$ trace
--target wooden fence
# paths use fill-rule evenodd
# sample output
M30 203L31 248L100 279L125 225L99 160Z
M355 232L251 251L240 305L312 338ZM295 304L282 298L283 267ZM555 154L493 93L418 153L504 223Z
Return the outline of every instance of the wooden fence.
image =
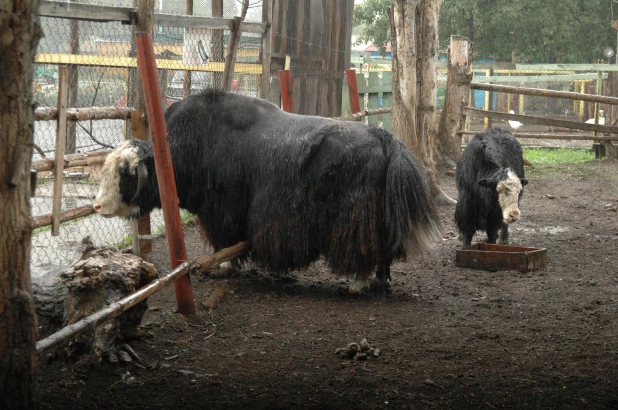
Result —
M390 108L392 104L392 72L380 72L357 73L356 78L361 110L366 110L373 111L377 109ZM377 125L381 122L382 128L392 132L392 127L390 110L380 110L381 114L368 115L368 124L373 125ZM344 85L342 95L342 118L347 118L354 113L351 107L349 95L349 88L347 82Z

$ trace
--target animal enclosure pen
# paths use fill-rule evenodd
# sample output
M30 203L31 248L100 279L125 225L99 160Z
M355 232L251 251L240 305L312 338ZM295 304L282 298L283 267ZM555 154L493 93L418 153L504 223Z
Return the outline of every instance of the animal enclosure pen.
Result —
M69 69L67 106L68 113L65 166L61 211L65 214L90 207L96 192L102 161L87 161L91 153L102 152L118 146L124 139L133 135L135 122L130 120L138 94L136 78L137 67L132 25L133 1L86 1L72 3L42 1L40 12L42 28L45 36L39 43L34 75L34 98L38 105L34 134L35 149L32 161L40 166L36 194L31 201L35 227L33 231L31 266L36 270L47 270L70 263L77 245L88 235L95 244L126 248L131 243L132 223L119 218L105 219L88 214L60 225L59 236L53 236L45 221L51 211L54 180L50 163L55 152L56 131L55 110L47 107L57 107L59 81L58 74L60 65L67 65ZM195 2L191 16L186 16L186 2L158 2L155 11L154 48L158 63L161 92L166 106L207 86L221 86L225 53L231 31L227 22L238 13L238 1L226 0L209 4ZM249 7L243 27L231 90L247 95L258 96L261 68L259 57L263 27L261 7ZM161 212L152 213L152 232L157 235L164 229ZM94 118L83 113L94 107L116 112ZM185 73L189 73L190 82L185 80Z

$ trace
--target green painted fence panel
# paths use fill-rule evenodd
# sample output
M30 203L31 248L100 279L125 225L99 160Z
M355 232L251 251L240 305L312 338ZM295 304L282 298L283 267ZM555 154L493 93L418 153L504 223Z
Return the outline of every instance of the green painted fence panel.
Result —
M357 82L361 109L371 109L391 107L392 99L392 72L371 72L369 73L357 73ZM368 116L366 122L371 125L378 125L381 123L383 128L392 133L391 113L387 114L373 115ZM342 117L351 114L350 109L348 87L344 85L342 97Z

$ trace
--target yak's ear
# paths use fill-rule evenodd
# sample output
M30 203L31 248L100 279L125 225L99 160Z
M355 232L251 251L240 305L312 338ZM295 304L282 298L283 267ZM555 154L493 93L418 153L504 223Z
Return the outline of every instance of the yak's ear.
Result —
M480 179L478 182L479 185L484 187L496 189L497 187L497 181L486 178L482 178L484 179Z
M528 184L528 180L526 179L520 179L520 180L522 187Z

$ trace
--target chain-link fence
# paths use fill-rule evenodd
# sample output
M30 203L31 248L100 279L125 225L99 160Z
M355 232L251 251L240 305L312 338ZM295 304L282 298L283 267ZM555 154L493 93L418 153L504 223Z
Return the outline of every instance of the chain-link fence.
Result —
M69 66L68 107L134 107L137 94L134 26L120 22L98 22L49 17L40 17L44 35L37 50L33 84L34 98L39 107L56 107L58 103L59 77L59 65ZM154 26L154 49L158 64L161 89L167 105L207 87L220 88L223 80L224 60L231 32L227 30L173 27L169 22L164 26ZM120 218L106 219L92 215L61 224L59 236L52 236L49 225L33 230L31 266L63 265L71 262L76 246L88 235L95 244L122 248L131 244L132 223ZM68 121L67 130L66 154L81 153L115 148L131 134L131 121L121 120ZM259 61L261 34L244 32L240 37L234 75L230 87L232 91L257 97L261 68ZM64 173L61 212L92 203L97 191L101 166L68 167ZM43 157L53 157L56 143L56 121L36 121L34 129L34 161ZM230 18L241 15L243 1L225 0L220 4L212 1L194 2L193 16ZM51 171L38 174L36 196L31 200L33 217L50 214L52 210L53 178ZM176 1L160 0L155 3L155 13L186 15L186 0ZM136 7L132 0L82 0L74 3L113 7ZM244 21L262 22L261 2L251 1ZM153 212L152 217L152 235L163 232L163 220L160 212Z

